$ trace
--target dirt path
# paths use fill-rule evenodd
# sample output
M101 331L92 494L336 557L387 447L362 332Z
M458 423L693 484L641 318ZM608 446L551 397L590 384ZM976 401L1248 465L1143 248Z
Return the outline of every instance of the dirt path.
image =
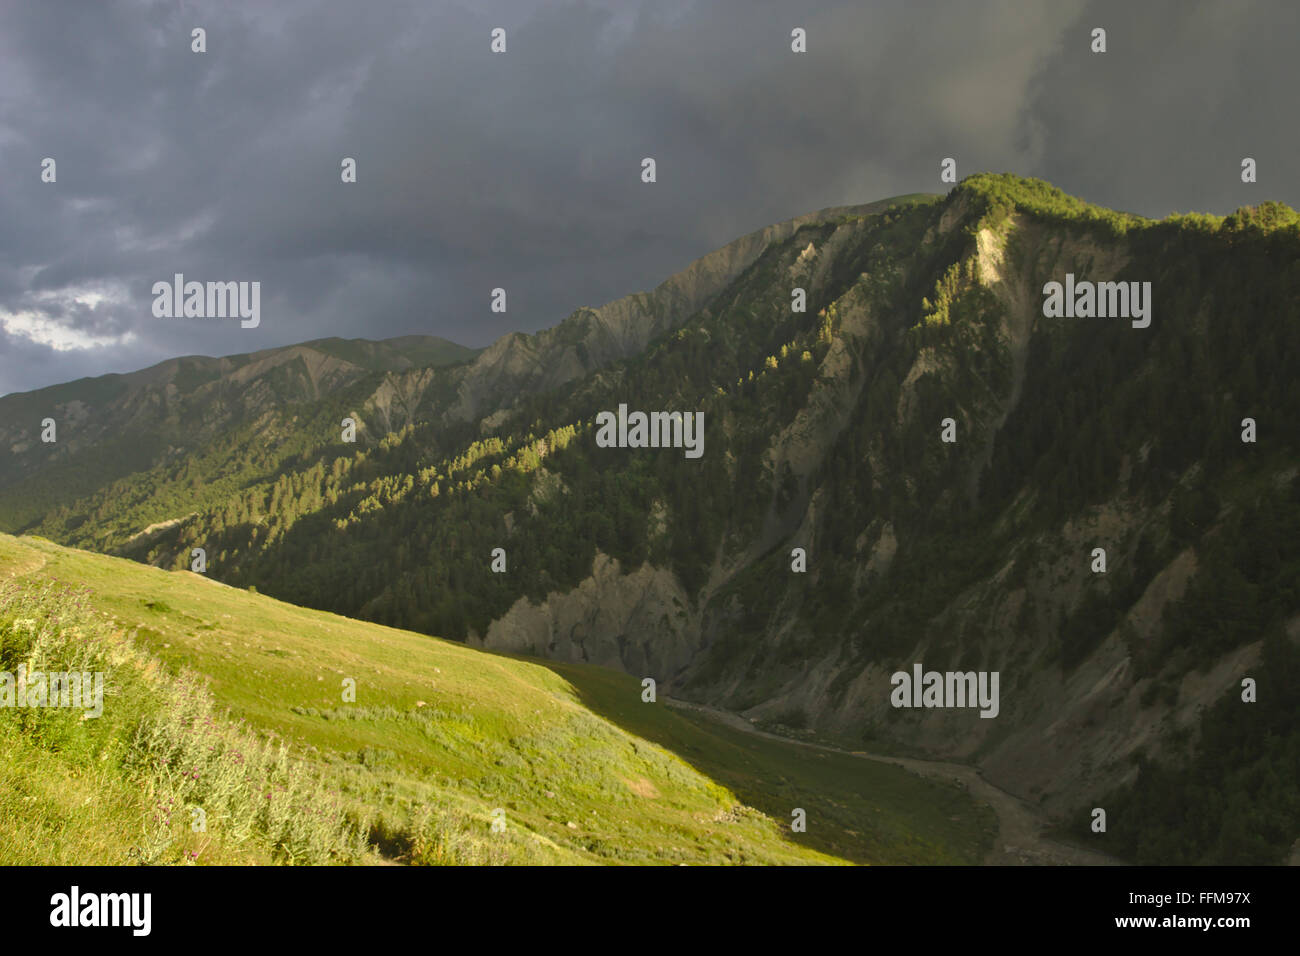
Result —
M746 719L734 713L671 698L660 698L673 707L700 713L745 733L800 746L893 764L924 776L961 782L976 799L989 804L998 818L999 830L992 849L983 861L984 865L1123 865L1121 861L1107 855L1055 841L1042 834L1048 822L1045 815L1019 798L984 779L977 768L963 764L843 750L832 746L801 741L757 729Z

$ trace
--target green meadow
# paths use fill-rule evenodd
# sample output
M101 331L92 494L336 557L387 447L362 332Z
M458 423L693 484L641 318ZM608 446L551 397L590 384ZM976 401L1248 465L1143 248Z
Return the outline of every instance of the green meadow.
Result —
M101 718L87 720L70 708L0 708L0 864L264 864L967 864L980 862L996 831L992 813L960 789L877 762L754 737L699 716L642 701L639 679L606 669L492 654L440 639L298 607L187 572L174 572L59 546L43 539L0 535L0 670L102 670L108 674ZM806 810L807 832L791 832L791 812Z

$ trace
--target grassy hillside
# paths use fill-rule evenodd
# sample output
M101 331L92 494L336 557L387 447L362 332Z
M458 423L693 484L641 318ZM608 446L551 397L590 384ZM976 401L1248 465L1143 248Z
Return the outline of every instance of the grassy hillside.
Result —
M45 670L108 670L103 717L87 721L68 709L0 708L0 863L251 862L576 863L977 863L990 843L992 815L962 792L875 762L815 754L778 742L756 740L640 700L640 684L629 676L578 665L558 667L472 650L456 643L300 608L184 572L167 572L30 538L0 537L0 669L14 672L26 660ZM790 833L790 810L808 810L808 833ZM207 832L191 830L195 805L207 812ZM355 703L342 700L344 679L355 680ZM492 833L493 813L499 809L507 829Z

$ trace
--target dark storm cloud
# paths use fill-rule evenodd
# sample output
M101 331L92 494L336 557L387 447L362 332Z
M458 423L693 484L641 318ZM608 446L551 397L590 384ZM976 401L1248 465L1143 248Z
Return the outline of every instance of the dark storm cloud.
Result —
M1295 203L1296 16L1290 3L893 2L475 2L120 2L97 4L11 3L0 9L0 392L143 366L173 355L238 353L328 335L382 337L422 331L481 346L504 332L551 326L575 308L651 287L696 257L756 227L826 206L939 189L939 160L955 156L960 176L986 168L1040 176L1092 201L1153 216L1194 209L1223 213L1266 197ZM262 281L262 325L247 331L231 320L158 320L151 315L151 285L180 271L189 279ZM1243 187L1236 171L1243 155L1260 160L1260 185ZM508 53L488 53L489 30L507 28ZM509 313L489 312L490 289L507 288ZM790 29L808 29L808 54L790 53ZM38 181L43 156L58 160L58 184ZM1108 29L1108 53L1088 51L1093 26ZM339 161L356 157L358 183L339 183ZM207 29L208 53L190 52L191 27ZM642 157L657 159L658 183L640 183Z

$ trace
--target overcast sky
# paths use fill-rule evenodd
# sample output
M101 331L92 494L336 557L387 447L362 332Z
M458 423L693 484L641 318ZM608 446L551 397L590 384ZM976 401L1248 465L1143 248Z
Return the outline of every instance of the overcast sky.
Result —
M506 332L550 327L575 309L651 288L692 260L750 230L823 207L948 188L938 180L941 159L956 157L959 177L985 169L1037 176L1096 203L1153 216L1192 210L1221 213L1268 198L1299 206L1300 2L1172 0L901 0L887 3L744 0L333 0L67 0L5 0L0 6L0 395L92 375L134 370L180 354L234 354L326 336L380 338L422 332L481 347ZM155 319L151 286L178 273L197 281L261 281L261 326L245 330L233 319ZM1241 157L1258 160L1259 183L1240 183ZM340 182L342 157L357 159L357 183ZM656 158L657 183L641 183L641 158ZM1092 28L1106 28L1108 52L1090 52ZM490 312L490 291L506 288L508 312ZM489 51L492 28L506 29L507 53ZM790 51L792 28L807 29L807 53ZM206 29L207 53L191 52L192 28ZM41 182L43 158L56 159L57 183Z

